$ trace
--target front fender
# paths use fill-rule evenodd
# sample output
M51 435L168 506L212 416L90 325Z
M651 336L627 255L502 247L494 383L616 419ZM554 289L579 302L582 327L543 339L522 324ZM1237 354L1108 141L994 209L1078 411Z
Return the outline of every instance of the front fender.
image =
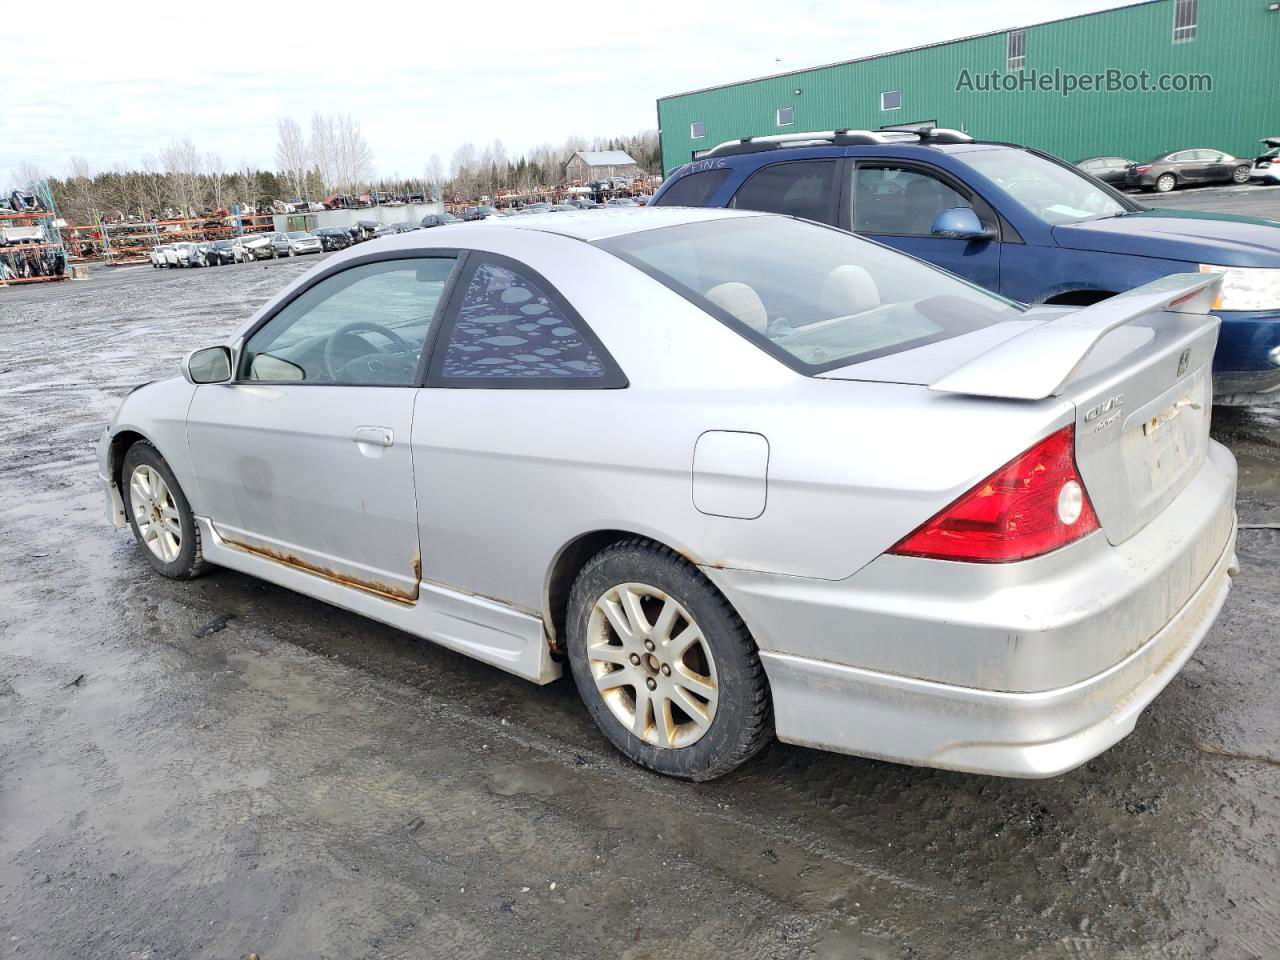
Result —
M186 434L187 413L197 388L180 376L146 385L133 391L122 401L110 426L99 443L99 470L103 480L109 484L115 484L119 467L119 461L131 441L142 440L151 443L165 459L195 512L200 515L199 492L187 445Z

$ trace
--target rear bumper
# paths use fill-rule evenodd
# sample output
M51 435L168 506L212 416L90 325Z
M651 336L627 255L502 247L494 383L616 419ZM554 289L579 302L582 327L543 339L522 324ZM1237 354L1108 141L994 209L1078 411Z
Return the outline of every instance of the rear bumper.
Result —
M1098 535L1036 560L1006 565L959 564L884 556L845 582L828 582L709 570L755 634L771 686L778 737L786 742L912 764L1015 777L1049 777L1084 763L1132 731L1139 713L1177 673L1207 632L1223 603L1235 570L1234 460L1216 443L1188 488L1143 530L1115 548Z
M777 734L785 742L918 765L1009 777L1044 778L1070 770L1097 756L1132 731L1142 710L1159 694L1193 654L1224 604L1235 565L1233 526L1231 540L1209 578L1168 625L1134 653L1102 674L1066 687L1032 693L1012 693L947 685L782 654L761 652L774 696Z

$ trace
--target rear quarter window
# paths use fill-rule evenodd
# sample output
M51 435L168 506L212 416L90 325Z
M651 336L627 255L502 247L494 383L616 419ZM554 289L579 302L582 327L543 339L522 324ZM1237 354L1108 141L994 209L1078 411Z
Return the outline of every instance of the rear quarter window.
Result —
M726 168L686 175L672 184L657 200L654 205L659 206L679 206L702 207L707 205L710 198L729 176L730 170Z

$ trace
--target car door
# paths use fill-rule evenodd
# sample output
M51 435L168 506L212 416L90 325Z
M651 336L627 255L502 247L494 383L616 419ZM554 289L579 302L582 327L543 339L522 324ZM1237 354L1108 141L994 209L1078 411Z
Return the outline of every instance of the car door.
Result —
M1199 151L1205 155L1205 163L1206 179L1215 182L1230 181L1235 164L1234 159L1219 151L1211 150Z
M627 379L586 322L548 280L526 264L494 254L471 252L460 274L433 348L426 388L419 393L413 427L414 472L419 484L418 507L424 581L540 615L542 579L550 553L561 545L547 542L547 534L573 513L581 485L602 482L590 465L590 451L599 441L574 430L588 407L596 411L617 405Z
M416 498L410 440L424 345L457 260L452 254L377 260L335 270L307 286L266 317L244 341L232 383L198 386L188 413L188 442L203 504L218 535L234 545L342 583L401 601L417 598L420 560Z
M1202 183L1206 178L1207 161L1202 155L1204 151L1192 150L1187 150L1174 154L1170 159L1173 171L1182 182L1191 183Z
M985 201L960 182L927 165L902 161L857 159L851 167L851 189L846 192L850 226L853 231L927 261L994 291L1000 290L1000 243L998 239L956 239L934 235L931 230L935 219L944 210L957 207L973 208L984 224L999 231L998 217Z

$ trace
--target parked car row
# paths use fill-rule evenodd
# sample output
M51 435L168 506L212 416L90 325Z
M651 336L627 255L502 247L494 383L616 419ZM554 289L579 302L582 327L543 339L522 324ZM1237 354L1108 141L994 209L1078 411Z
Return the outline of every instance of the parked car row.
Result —
M210 241L182 241L158 245L151 250L149 257L152 267L206 267L322 252L321 239L305 230L247 235L235 238Z
M1077 162L1076 167L1098 179L1113 186L1165 193L1186 185L1217 183L1246 184L1252 179L1280 184L1280 169L1274 164L1280 152L1280 137L1269 137L1261 141L1268 149L1252 161L1217 150L1204 148L1175 150L1161 154L1144 163L1117 156L1092 157Z

